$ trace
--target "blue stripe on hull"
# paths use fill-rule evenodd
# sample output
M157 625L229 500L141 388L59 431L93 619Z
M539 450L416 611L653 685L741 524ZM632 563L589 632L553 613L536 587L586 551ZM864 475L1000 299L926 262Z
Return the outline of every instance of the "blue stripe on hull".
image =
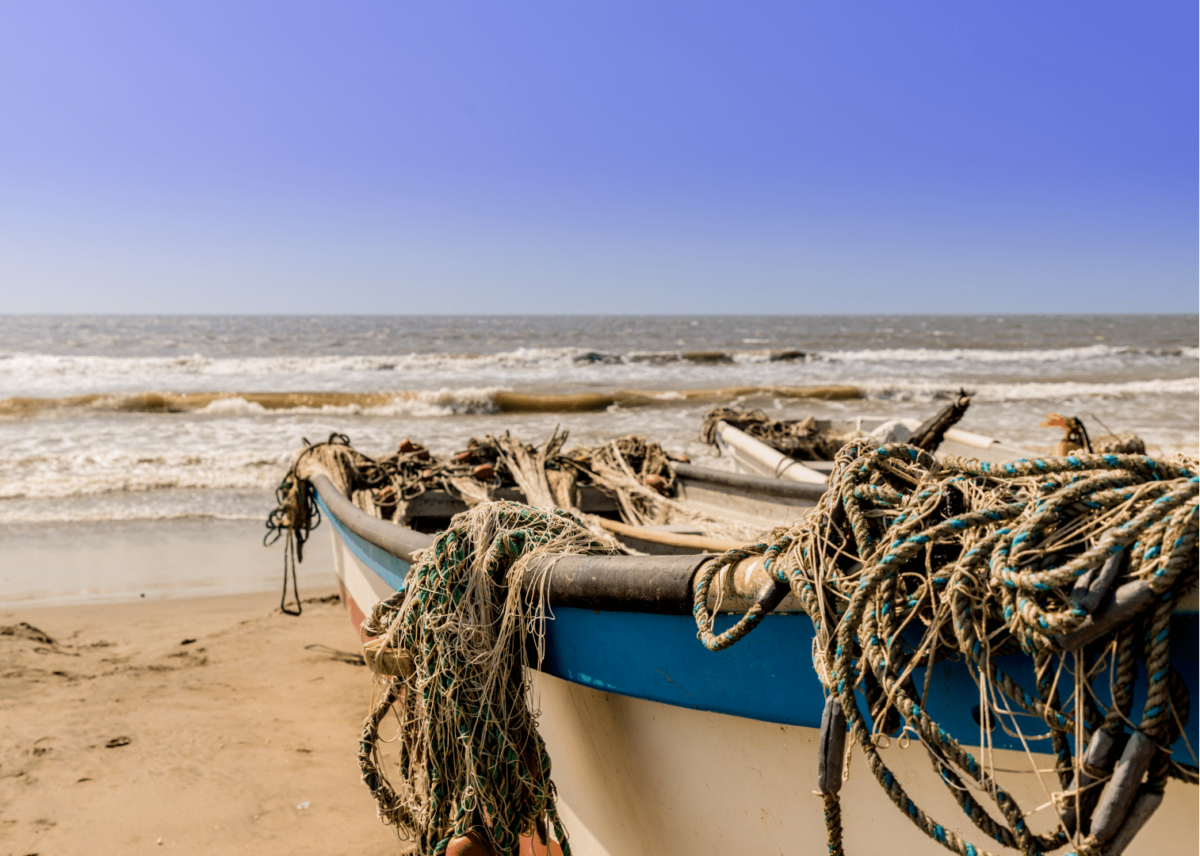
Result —
M368 542L345 527L329 510L318 494L314 491L322 517L330 523L353 554L394 590L401 590L404 586L404 580L410 568L409 564L401 559ZM370 605L363 605L368 610Z
M804 614L769 614L753 632L723 652L710 652L698 642L693 617L555 607L546 628L544 671L554 676L600 690L674 705L787 725L819 728L825 697L810 661L814 630ZM924 709L936 722L965 745L979 745L979 727L969 712L978 702L979 690L962 663L938 662ZM1185 732L1194 747L1197 743L1200 689L1200 655L1196 643L1200 618L1194 612L1174 616L1172 664L1180 671L1193 699ZM333 525L353 554L392 588L402 588L409 565L347 530L317 498L323 515ZM1037 690L1030 662L1021 655L997 658L997 664L1032 694ZM998 726L991 734L996 748L1022 750L1022 742ZM1044 735L1045 725L1026 716L1018 717L1023 730ZM1172 748L1175 761L1194 763L1182 738ZM1147 684L1142 673L1135 694L1135 720L1141 708ZM1049 739L1029 740L1029 750L1049 754L1053 752ZM1100 701L1107 702L1107 671L1093 683ZM738 616L718 615L717 632L731 626ZM924 685L924 670L913 674L918 688Z
M547 623L544 668L549 674L597 689L685 707L789 725L818 728L824 704L823 691L810 661L814 631L805 614L770 614L748 636L721 652L710 652L696 640L696 627L692 617L613 612L554 607L554 620ZM938 662L923 709L948 732L965 745L978 745L980 728L970 713L980 694L963 663ZM1176 645L1171 662L1181 673L1194 700L1198 697L1198 666L1196 645ZM997 658L997 664L1032 694L1037 688L1030 660L1021 655ZM1046 734L1046 726L1026 715L1017 718L1032 751L1053 754L1050 738L1030 739L1030 735ZM1178 640L1197 638L1197 614L1180 614L1173 621L1172 632ZM995 748L1023 750L1022 741L998 726L991 735ZM1196 746L1198 705L1193 704L1185 732ZM1147 683L1143 674L1135 687L1135 719L1143 704ZM1175 761L1193 763L1183 739L1172 748ZM1107 672L1098 676L1093 686L1102 702L1107 702ZM738 616L718 616L718 632L732 625ZM916 686L924 687L924 669L914 671Z
M818 726L825 697L811 665L812 624L804 614L771 615L743 640L721 652L710 652L697 641L695 620L690 616L595 611L586 609L554 607L553 620L546 623L545 672L593 688L675 705L792 725ZM796 656L779 654L792 651Z

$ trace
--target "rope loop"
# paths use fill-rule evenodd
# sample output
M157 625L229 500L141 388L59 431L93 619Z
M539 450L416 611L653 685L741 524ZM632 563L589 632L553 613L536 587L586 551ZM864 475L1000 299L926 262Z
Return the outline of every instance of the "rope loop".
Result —
M706 562L697 573L694 584L693 614L698 628L697 637L709 651L720 651L735 643L754 629L768 613L759 603L754 604L746 614L727 630L720 633L714 633L714 613L708 610L707 605L709 591L712 581L722 569L731 567L738 562L754 556L764 555L769 549L766 544L760 543L737 549L733 549Z

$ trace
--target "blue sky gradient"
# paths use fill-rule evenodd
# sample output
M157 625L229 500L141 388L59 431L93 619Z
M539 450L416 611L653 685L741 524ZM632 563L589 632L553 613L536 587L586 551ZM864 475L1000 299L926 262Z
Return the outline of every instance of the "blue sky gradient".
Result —
M226 2L46 2L0 5L0 279L4 312L679 312L716 313L1197 311L1197 7L1195 3L730 2Z

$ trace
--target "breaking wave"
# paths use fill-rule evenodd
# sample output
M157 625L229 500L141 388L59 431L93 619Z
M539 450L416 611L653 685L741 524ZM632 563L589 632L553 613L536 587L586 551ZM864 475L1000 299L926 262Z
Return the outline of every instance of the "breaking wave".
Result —
M496 388L476 388L382 392L232 392L93 394L55 398L18 397L0 400L0 415L25 416L68 410L127 413L189 413L238 416L274 413L303 413L444 416L487 413L584 412L603 410L613 406L651 406L662 403L716 401L754 395L771 395L783 398L849 399L863 397L860 389L845 384L804 387L752 385L746 386L658 391L648 390L618 390L603 392L547 393L520 392Z
M935 400L952 397L960 387L940 381L881 379L849 384L832 384L808 386L752 385L655 390L637 389L543 393L494 387L376 392L214 392L180 393L152 392L91 394L56 398L17 397L0 400L0 416L19 417L74 410L97 412L152 414L189 413L211 416L253 416L288 413L434 417L497 413L595 412L615 407L655 407L760 398L838 400L865 398L877 400ZM1067 400L1082 398L1126 398L1151 395L1200 395L1200 379L1192 377L1099 383L1079 382L997 382L970 383L968 387L978 401Z
M137 376L148 377L208 376L218 377L300 375L343 375L349 373L440 373L468 374L473 372L542 369L568 369L574 366L745 365L798 362L877 363L1088 363L1113 359L1147 359L1172 362L1200 360L1200 349L1194 347L1154 348L1100 345L1046 349L899 348L825 351L802 349L684 351L641 351L613 353L582 348L523 348L497 353L414 353L394 355L333 355L212 358L199 354L174 357L109 357L18 353L0 354L0 379L15 384L39 379Z
M1163 395L1200 395L1200 378L1167 379L1106 383L1068 382L1024 382L971 384L969 389L975 401L1009 402L1026 401L1066 401L1083 398L1130 398ZM866 382L862 386L868 398L899 401L911 400L950 399L956 394L958 387L949 387L943 384L914 380L901 382L891 381L879 383Z
M1175 361L1196 360L1200 357L1200 349L1192 347L1174 348L1148 348L1100 345L1054 349L1020 349L916 348L874 349L834 351L815 354L813 358L834 362L884 363L1069 363L1073 362L1086 363L1118 358L1155 358Z
M92 394L54 398L18 397L0 400L0 415L25 416L65 410L128 413L192 413L222 416L260 415L273 412L282 413L371 414L384 415L434 416L497 412L494 397L498 390L493 388L467 388L463 389L420 390L389 392L215 392L181 393L153 392Z

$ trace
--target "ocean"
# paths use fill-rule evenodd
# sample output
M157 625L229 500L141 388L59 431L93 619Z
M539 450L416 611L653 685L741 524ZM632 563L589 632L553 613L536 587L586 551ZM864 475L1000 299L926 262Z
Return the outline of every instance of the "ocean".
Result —
M208 521L260 522L273 505L272 492L301 443L341 431L366 453L385 454L406 436L442 454L464 447L469 437L509 430L528 442L539 442L557 425L569 429L572 445L638 432L702 463L721 466L697 437L702 415L715 404L736 401L782 418L870 415L926 418L962 387L975 394L961 427L1047 452L1061 433L1038 425L1050 411L1081 417L1093 436L1112 430L1140 433L1152 454L1196 453L1200 436L1200 338L1197 315L1017 316L592 317L182 316L0 316L0 548L26 550L66 532L81 542L121 530L143 540L153 521L170 521L200 532ZM593 412L510 412L498 392L545 394L602 393L612 402ZM78 584L5 572L5 599L48 598ZM850 384L864 393L860 400L818 401L788 397L785 387Z

